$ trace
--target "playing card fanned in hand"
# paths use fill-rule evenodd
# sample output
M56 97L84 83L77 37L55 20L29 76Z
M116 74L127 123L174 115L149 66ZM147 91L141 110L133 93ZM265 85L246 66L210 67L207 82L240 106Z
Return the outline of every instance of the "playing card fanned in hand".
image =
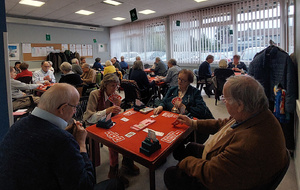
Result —
M109 96L108 99L110 102L114 103L117 101L115 100L120 100L123 98L119 95L117 94L113 94Z
M175 103L179 101L180 102L182 102L182 99L180 97L176 97L172 99L172 104L175 105Z

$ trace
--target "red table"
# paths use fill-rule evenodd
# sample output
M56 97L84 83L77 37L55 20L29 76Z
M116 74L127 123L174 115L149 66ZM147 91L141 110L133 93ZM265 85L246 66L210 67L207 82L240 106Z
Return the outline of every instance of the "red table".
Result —
M155 118L149 117L153 114L152 110L149 114L143 114L139 112L129 116L123 116L124 113L117 115L112 118L112 121L117 123L110 130L117 133L121 136L125 136L125 140L114 144L113 140L108 138L104 133L108 129L98 128L94 125L87 128L88 135L90 142L91 150L89 151L91 159L95 167L96 166L100 165L100 158L99 143L101 143L132 159L137 162L146 167L149 168L150 176L150 188L151 190L155 189L155 170L163 161L192 131L192 129L185 125L181 124L175 127L170 123L174 122L175 118L168 118L161 115L167 111L164 111ZM157 121L147 127L165 134L161 137L157 136L157 138L160 142L161 148L149 157L139 152L142 142L147 137L147 133L143 131L136 131L130 128L132 125L136 124L145 119L153 119ZM175 131L178 130L184 132L176 138L172 143L167 143L160 140L171 131ZM124 135L130 132L135 132L136 134L129 138ZM125 122L119 119L125 117L129 119L129 121Z

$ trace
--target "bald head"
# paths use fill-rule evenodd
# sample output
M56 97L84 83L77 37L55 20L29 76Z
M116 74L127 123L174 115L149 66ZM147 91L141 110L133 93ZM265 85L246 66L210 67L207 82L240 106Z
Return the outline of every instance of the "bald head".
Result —
M68 104L72 105L76 105L78 102L80 97L78 92L76 88L66 83L58 83L48 89L41 97L38 106L39 108L49 112L67 121L68 120L72 118L68 118L68 115L73 115L72 110L68 109L62 110L66 112L65 113L61 113L59 109L59 108L63 108L64 105L68 105Z
M111 58L112 65L113 64L117 61L116 60L115 58Z

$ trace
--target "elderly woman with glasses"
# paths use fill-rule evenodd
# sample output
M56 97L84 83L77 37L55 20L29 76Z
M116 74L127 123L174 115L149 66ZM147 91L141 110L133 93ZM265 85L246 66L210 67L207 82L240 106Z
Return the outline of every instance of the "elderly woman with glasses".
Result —
M171 87L166 94L161 103L158 107L154 109L154 114L158 114L164 110L183 114L187 114L193 117L200 119L210 119L214 118L211 113L205 102L204 102L200 91L194 87L190 85L193 82L194 76L191 70L184 69L179 72L178 77L178 86ZM182 101L175 101L173 105L172 101L173 99L178 97Z
M108 97L114 94L117 94L116 90L117 90L120 83L119 79L115 73L110 73L106 74L101 82L99 90L95 90L91 92L89 98L86 111L83 116L83 120L89 124L89 125L94 124L101 120L105 119L109 114L118 114L121 110L120 106L121 100L114 98L111 102ZM109 147L110 169L109 173L108 178L121 178L121 179L126 187L129 183L127 179L119 175L118 162L118 152L110 148ZM139 175L139 167L135 166L132 160L125 157L123 157L122 166L121 170L125 173L132 175Z

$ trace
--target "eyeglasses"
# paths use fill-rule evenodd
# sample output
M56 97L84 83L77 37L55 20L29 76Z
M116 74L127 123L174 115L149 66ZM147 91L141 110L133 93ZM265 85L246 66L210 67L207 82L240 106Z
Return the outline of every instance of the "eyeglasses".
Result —
M185 83L187 82L187 81L180 78L178 78L178 81Z
M225 103L229 102L229 100L226 100L226 99L223 94L222 96L221 94L220 100L224 102ZM226 98L228 99L230 98Z
M78 105L74 105L67 103L61 103L63 104L59 105L57 109L60 109L62 105L63 106L65 104L66 104L71 107L77 109Z

